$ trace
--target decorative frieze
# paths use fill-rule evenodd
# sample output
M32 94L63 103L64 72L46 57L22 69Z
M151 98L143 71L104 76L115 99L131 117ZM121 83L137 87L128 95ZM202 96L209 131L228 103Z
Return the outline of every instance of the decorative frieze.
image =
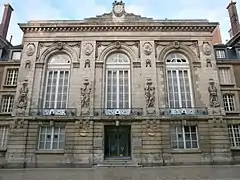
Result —
M142 24L131 26L133 25L127 25L127 23L121 23L123 24L115 25L110 24L108 25L103 25L89 26L82 24L78 24L66 25L50 27L47 25L42 24L42 26L40 27L35 25L27 24L21 24L20 27L24 33L32 32L31 33L37 32L35 33L44 32L107 32L111 31L116 32L169 32L211 32L215 29L216 25L217 24L207 24L209 25L204 24L203 26L199 25L198 26L194 25L183 25L176 23L173 25L164 25L162 22L161 25L149 26L149 24Z

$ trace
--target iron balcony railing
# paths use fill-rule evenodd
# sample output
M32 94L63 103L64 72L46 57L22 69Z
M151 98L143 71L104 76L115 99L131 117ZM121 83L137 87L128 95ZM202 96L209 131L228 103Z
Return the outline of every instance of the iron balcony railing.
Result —
M60 109L56 109L40 108L32 108L34 109L30 109L29 114L31 116L77 116L77 109L75 108L70 108Z
M161 108L159 109L160 115L161 116L193 116L208 115L208 111L207 107L194 107L192 108Z
M142 116L143 114L143 109L141 108L130 108L124 109L118 108L120 109L116 108L95 108L94 111L94 116Z

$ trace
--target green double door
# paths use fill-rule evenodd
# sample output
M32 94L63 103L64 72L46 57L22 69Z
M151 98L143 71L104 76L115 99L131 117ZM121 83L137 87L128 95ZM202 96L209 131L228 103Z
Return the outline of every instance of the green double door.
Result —
M104 147L105 158L130 158L131 156L131 138L130 134L131 128L130 126L105 126L105 143L104 141L105 149Z

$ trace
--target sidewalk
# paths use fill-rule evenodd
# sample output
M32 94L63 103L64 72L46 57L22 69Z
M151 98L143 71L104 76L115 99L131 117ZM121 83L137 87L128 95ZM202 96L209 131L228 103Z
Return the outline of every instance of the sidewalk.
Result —
M0 180L240 180L240 166L187 166L181 167L169 167L147 168L126 168L122 167L114 168L103 168L81 169L0 169Z

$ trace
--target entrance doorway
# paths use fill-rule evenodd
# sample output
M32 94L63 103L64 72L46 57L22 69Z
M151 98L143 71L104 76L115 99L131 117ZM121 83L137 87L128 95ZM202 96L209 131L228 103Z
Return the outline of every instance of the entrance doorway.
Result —
M105 126L105 136L104 143L105 147L104 148L104 152L105 158L130 158L131 156L131 139L130 135L131 127L126 125L127 126Z

